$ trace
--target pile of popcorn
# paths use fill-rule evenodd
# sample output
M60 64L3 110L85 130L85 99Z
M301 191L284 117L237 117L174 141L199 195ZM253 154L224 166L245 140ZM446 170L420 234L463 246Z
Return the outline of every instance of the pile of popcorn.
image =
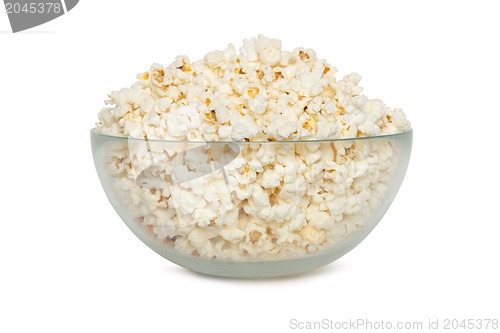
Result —
M391 176L397 155L397 146L387 140L355 140L361 138L410 131L410 124L401 110L388 108L379 99L367 99L358 85L361 77L354 72L340 80L335 79L336 68L316 56L314 50L297 48L291 52L281 50L281 41L260 36L246 39L238 54L232 44L224 50L210 52L201 60L192 62L185 56L180 56L168 67L153 63L149 71L139 74L134 86L110 93L109 107L101 109L97 129L100 134L139 139L114 142L106 147L106 166L124 205L134 214L134 218L159 240L180 252L201 257L237 260L268 260L304 256L335 245L363 226L363 221L379 207ZM316 141L347 138L352 140Z

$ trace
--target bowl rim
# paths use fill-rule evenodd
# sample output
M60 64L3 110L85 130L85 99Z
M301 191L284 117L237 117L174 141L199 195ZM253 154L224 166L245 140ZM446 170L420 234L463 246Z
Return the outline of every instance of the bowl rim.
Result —
M142 142L174 143L179 144L179 143L194 144L272 144L295 143L322 143L331 142L354 141L360 141L378 139L396 139L412 135L414 129L410 128L409 130L392 134L387 134L374 136L358 137L351 137L328 139L295 140L257 141L214 141L192 140L176 140L156 139L138 138L105 134L97 132L98 127L93 127L90 131L92 135L104 137L114 140L130 140Z

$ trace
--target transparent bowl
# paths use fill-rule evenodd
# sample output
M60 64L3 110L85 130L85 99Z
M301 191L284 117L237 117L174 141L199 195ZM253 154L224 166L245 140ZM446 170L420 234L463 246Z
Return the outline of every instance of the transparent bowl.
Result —
M110 202L124 222L141 241L166 259L190 270L209 275L240 278L258 278L284 276L305 272L333 262L358 245L374 228L390 206L404 178L411 153L412 131L397 134L349 139L294 141L236 142L203 142L136 139L103 135L93 128L91 138L94 161L101 183Z

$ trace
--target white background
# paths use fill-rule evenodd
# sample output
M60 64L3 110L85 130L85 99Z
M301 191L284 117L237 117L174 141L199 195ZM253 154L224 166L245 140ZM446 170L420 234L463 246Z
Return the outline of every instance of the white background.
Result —
M357 319L427 322L428 318L499 318L500 274L498 269L500 222L498 215L500 109L499 104L500 51L498 47L499 9L496 1L286 1L202 1L84 1L63 17L23 33L11 34L6 13L0 13L0 137L1 143L0 332L289 332L292 317L301 321ZM378 227L360 246L333 264L301 276L267 280L231 280L198 275L170 263L147 248L127 229L106 199L94 169L88 135L109 92L134 83L136 73L146 70L153 61L167 65L179 54L187 54L194 61L215 48L222 49L230 42L240 47L243 39L260 33L283 40L283 48L309 47L338 68L341 76L352 71L360 72L366 96L382 99L388 106L404 108L414 127L414 146L408 174L394 203Z

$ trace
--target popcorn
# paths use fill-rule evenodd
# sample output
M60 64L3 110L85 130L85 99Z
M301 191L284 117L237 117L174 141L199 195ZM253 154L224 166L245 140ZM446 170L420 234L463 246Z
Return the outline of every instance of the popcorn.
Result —
M312 49L296 48L291 52L282 50L281 41L260 35L256 38L245 39L238 53L231 43L226 49L209 52L203 59L192 62L185 56L179 56L167 67L154 63L148 71L137 75L138 81L131 87L112 92L99 114L98 130L101 134L142 139L125 142L114 142L106 147L107 168L123 202L135 215L136 219L155 237L182 253L209 259L215 258L235 260L269 260L299 257L334 246L362 227L362 217L375 211L380 207L397 153L397 147L386 140L355 140L327 141L334 139L369 137L408 131L412 127L402 110L388 108L382 101L365 97L359 85L361 76L355 72L336 80L337 69L316 55ZM207 144L203 142L236 142Z
M206 64L210 67L216 67L223 63L225 60L224 54L222 51L216 50L207 54L204 58Z
M231 132L231 136L234 141L242 141L245 139L249 139L251 135L251 133L248 127L242 122L236 122L232 127Z
M190 139L195 139L201 137L196 132L201 125L201 115L197 112L196 108L189 106L183 106L171 109L170 112L165 115L166 121L166 126L168 130L168 134L170 137ZM194 135L190 135L191 132L194 131Z

